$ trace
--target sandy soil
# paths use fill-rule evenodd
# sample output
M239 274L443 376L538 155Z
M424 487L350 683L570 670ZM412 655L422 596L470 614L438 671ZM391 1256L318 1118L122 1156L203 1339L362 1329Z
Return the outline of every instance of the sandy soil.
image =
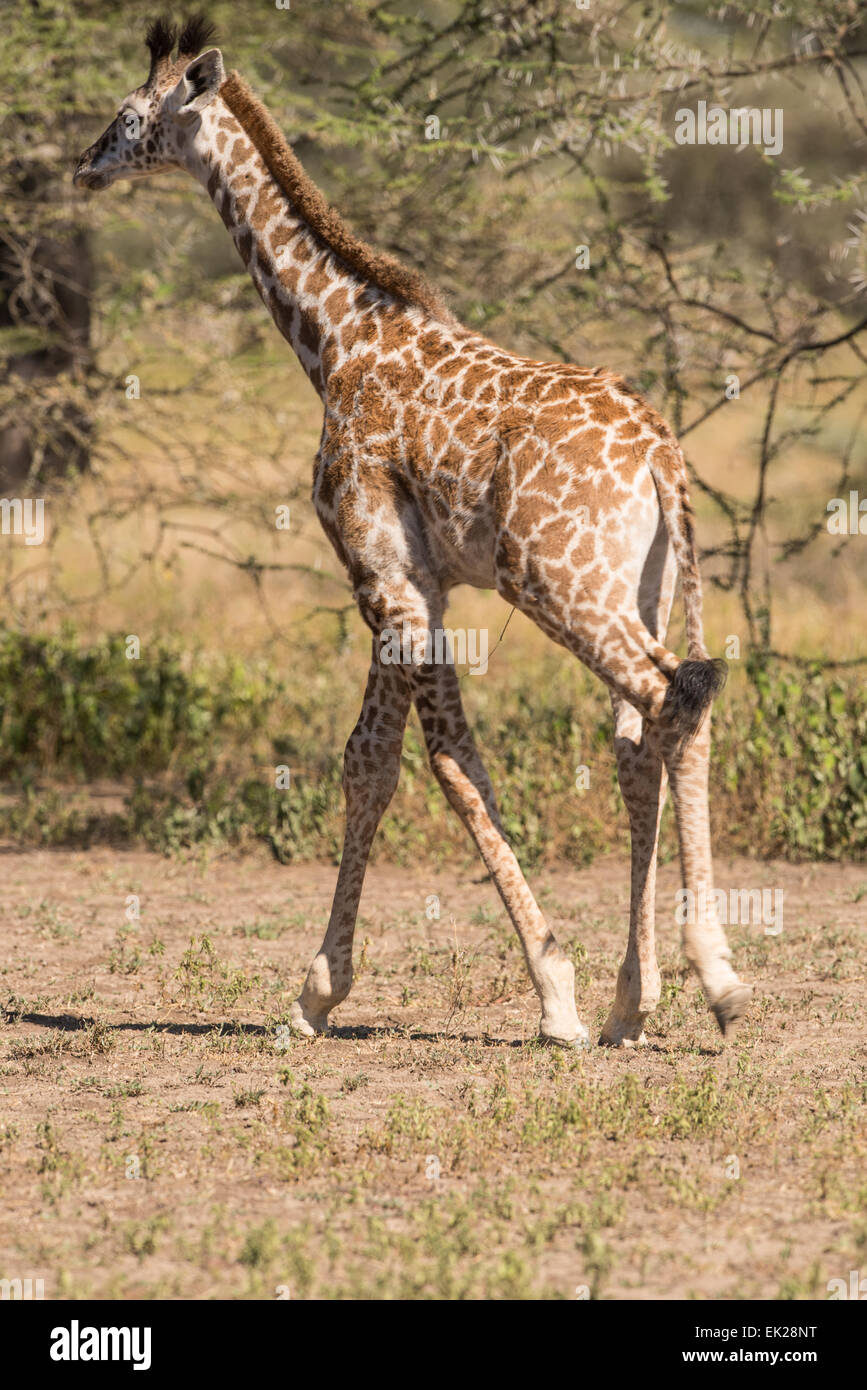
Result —
M537 1007L507 918L480 869L372 868L358 928L354 993L334 1014L335 1034L311 1043L288 1036L285 1013L324 930L336 870L322 864L284 867L258 856L179 863L144 853L2 853L0 986L0 1278L42 1278L46 1297L159 1297L828 1297L827 1282L862 1266L867 1242L865 979L867 868L719 862L719 886L784 890L784 931L769 937L760 925L735 925L730 933L739 970L758 988L753 1013L732 1044L723 1045L681 958L673 915L676 867L661 869L658 900L663 999L644 1051L573 1054L536 1045ZM547 870L533 877L541 905L577 962L579 1011L596 1036L609 1006L626 930L628 864L617 856L583 871Z

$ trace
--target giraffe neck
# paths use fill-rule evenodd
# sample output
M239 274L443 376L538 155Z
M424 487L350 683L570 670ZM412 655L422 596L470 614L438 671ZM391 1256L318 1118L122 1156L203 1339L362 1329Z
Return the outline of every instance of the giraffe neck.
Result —
M329 376L348 354L357 335L364 332L364 320L391 298L347 267L295 211L286 193L278 184L237 118L218 97L204 114L187 163L215 204L259 293L281 333L287 339L319 395L325 399Z

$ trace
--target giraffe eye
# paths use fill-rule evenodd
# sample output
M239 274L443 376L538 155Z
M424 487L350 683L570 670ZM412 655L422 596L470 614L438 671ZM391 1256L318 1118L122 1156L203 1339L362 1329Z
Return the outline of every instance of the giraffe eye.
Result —
M120 113L120 119L123 130L127 137L132 140L137 140L141 137L142 118L131 108L123 108Z

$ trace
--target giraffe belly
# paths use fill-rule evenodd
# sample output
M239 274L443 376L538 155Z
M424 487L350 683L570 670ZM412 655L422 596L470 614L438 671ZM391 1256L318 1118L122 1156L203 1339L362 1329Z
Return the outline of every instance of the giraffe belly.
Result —
M464 518L457 516L429 516L425 518L425 535L433 567L444 590L462 583L478 588L495 588L495 529L493 517L479 516Z

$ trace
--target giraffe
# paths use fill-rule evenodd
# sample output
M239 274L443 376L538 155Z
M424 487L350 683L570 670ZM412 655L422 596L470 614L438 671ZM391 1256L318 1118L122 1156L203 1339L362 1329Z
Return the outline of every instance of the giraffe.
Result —
M344 751L345 838L329 925L290 1015L297 1032L311 1037L329 1030L329 1016L351 990L354 929L371 842L398 783L403 734L411 705L417 710L433 774L473 839L519 937L541 1008L540 1038L567 1047L588 1047L589 1035L576 1010L573 966L546 923L504 833L492 786L464 714L455 665L429 657L451 589L460 583L495 590L605 682L613 705L615 759L632 836L629 939L600 1043L614 1047L640 1046L661 991L654 936L657 845L663 803L671 786L684 884L700 907L683 925L683 948L725 1038L745 1012L752 992L736 975L714 903L708 803L711 703L725 681L725 662L709 659L703 636L701 591L685 462L667 423L618 376L602 368L532 361L504 350L461 324L420 274L365 244L327 203L271 117L236 70L227 75L209 23L198 16L180 30L160 19L147 29L148 79L125 98L109 127L78 159L73 182L88 190L178 167L193 175L214 202L261 297L323 402L323 427L314 467L313 499L318 518L348 574L361 616L372 632L371 659L362 708ZM687 656L681 660L663 643L679 571L686 618ZM407 660L384 661L384 638L402 630L411 634Z

